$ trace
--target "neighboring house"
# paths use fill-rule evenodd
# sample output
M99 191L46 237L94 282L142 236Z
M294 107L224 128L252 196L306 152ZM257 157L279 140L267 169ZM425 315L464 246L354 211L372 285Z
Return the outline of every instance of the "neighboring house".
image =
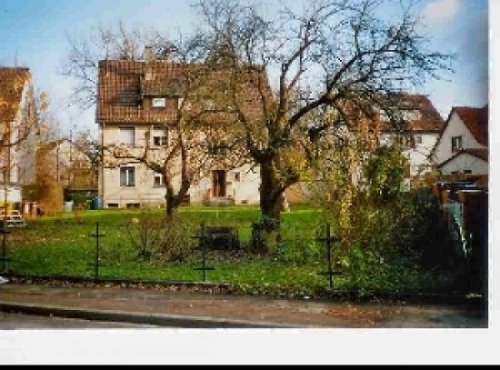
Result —
M150 129L150 147L158 150L171 144L168 133L160 125L168 124L177 118L181 97L177 85L172 88L172 81L181 74L184 68L188 68L186 64L155 60L131 61L108 60L99 62L98 97L96 120L99 126L100 141L104 147L120 144L130 147L145 147L146 133ZM99 192L104 208L156 206L164 205L166 190L161 174L154 172L138 161L116 166L104 164L113 161L105 156L100 173ZM252 169L249 165L234 169L220 164L211 168L210 175L191 185L186 201L195 204L258 204L260 179L258 170ZM178 177L175 185L180 186Z
M36 176L35 165L35 153L32 149L36 142L36 132L35 127L37 123L36 114L33 98L33 90L31 82L31 74L28 68L18 68L0 67L0 127L1 133L0 156L0 204L4 203L6 198L8 203L20 203L22 199L22 186L33 182Z
M449 115L444 128L434 149L433 160L436 167L442 175L460 175L464 174L477 175L488 175L488 105L481 108L463 107L453 107Z
M430 100L425 95L406 95L402 106L403 118L407 124L407 128L401 132L389 129L382 130L380 137L381 143L386 143L398 135L404 139L406 149L403 154L408 158L410 167L407 176L415 178L432 171L432 162L431 157L432 151L436 144L444 126L444 121Z
M97 188L97 175L96 170L87 154L82 151L77 145L67 138L38 144L37 166L40 170L42 166L44 172L49 174L66 189L75 190L92 190Z

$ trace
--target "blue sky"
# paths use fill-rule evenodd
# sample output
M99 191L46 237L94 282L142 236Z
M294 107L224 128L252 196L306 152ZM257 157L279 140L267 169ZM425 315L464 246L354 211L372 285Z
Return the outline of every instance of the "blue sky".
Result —
M188 1L164 0L0 0L0 65L16 65L27 66L32 70L35 87L47 92L50 96L52 109L59 119L66 133L69 129L95 128L93 109L83 112L69 100L74 83L60 73L68 48L67 35L80 36L88 34L99 23L106 25L115 25L121 20L130 28L150 28L175 35L179 29L187 34L196 22L195 14ZM424 86L421 93L428 94L444 119L453 105L481 106L487 103L487 86L488 0L421 0L418 7L423 21L422 31L432 38L435 49L456 53L455 74L448 76L449 81L435 81ZM259 0L264 7L275 5L277 1ZM296 5L305 0L284 0L284 2Z

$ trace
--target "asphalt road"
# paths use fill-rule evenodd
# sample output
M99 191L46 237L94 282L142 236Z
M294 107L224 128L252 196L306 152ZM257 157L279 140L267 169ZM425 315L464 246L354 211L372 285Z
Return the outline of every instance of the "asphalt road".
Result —
M37 329L123 329L159 328L157 326L149 325L131 324L133 323L95 321L87 320L65 318L52 316L53 317L48 317L15 313L10 313L0 312L0 330Z

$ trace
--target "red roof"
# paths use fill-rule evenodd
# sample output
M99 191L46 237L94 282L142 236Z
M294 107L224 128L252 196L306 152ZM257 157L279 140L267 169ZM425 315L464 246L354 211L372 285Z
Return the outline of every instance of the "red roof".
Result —
M409 121L410 127L413 131L435 131L439 132L443 129L444 121L432 103L427 96L423 95L415 94L405 96L404 101L410 110L416 110L420 112L421 118L417 120Z
M455 111L460 118L467 127L473 136L481 145L488 146L488 117L489 111L487 104L484 108L461 107L454 107L451 112Z
M410 129L415 132L422 131L441 132L444 126L444 121L441 116L427 96L418 94L404 94L399 96L399 108L402 112L406 111L410 113L417 111L420 117L417 119L412 120L408 122L409 128ZM393 130L393 128L389 128L389 130Z
M24 87L26 82L30 80L31 76L28 68L16 68L0 67L0 121L8 122L13 121L18 111L21 100Z

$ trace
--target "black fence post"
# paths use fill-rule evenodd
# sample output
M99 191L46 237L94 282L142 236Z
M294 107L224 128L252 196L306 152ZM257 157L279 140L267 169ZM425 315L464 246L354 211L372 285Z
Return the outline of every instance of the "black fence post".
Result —
M2 262L2 270L5 275L7 272L7 261L8 263L9 259L7 256L7 236L10 232L7 222L7 220L6 215L5 215L0 232L3 235L2 240L2 254L0 258Z
M100 251L99 240L100 238L105 236L105 234L100 234L99 231L99 222L96 222L96 230L95 234L91 234L90 236L95 238L96 242L95 246L95 253L94 274L94 279L97 280L99 279L99 267Z
M326 248L327 262L328 264L326 272L321 272L318 274L328 276L329 280L329 286L332 290L334 285L333 282L333 275L340 275L341 273L333 270L332 261L332 250L334 243L338 241L339 239L331 235L331 227L329 223L325 225L325 237L319 236L318 241L325 243Z
M202 247L202 266L197 268L194 268L194 270L201 270L203 273L203 281L206 282L207 280L207 271L212 271L215 269L212 267L208 267L207 265L208 243L208 236L206 235L205 224L201 222L200 231L200 235L194 237L194 238L199 240L198 248Z

